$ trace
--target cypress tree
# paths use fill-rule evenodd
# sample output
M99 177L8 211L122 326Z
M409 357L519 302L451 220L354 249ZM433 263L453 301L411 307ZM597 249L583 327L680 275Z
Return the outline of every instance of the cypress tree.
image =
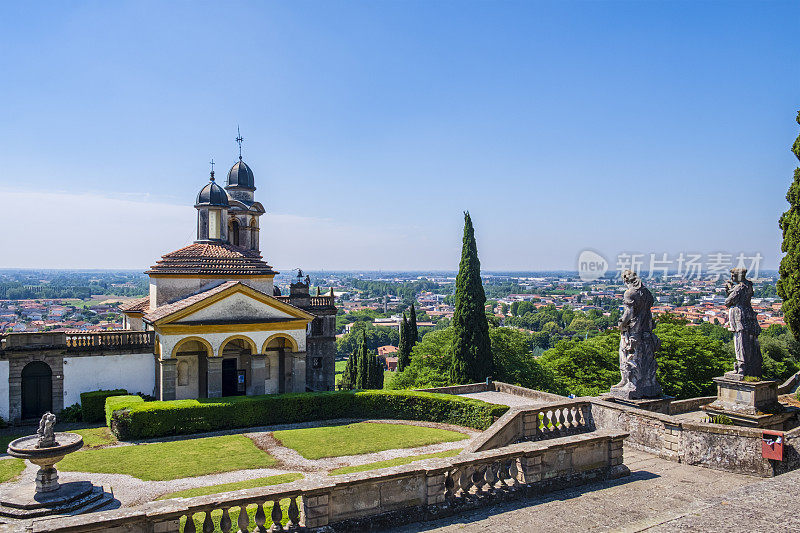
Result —
M482 381L492 374L492 358L488 324L485 312L486 299L480 275L480 267L472 222L469 213L465 212L465 221L462 245L462 255L456 280L455 299L455 310L453 319L452 364L450 372L451 381L455 383L466 383Z
M400 337L398 349L398 354L397 371L401 372L410 364L410 351L409 338L410 336L409 325L404 313L403 315L403 319L400 325Z
M419 340L419 336L417 324L416 312L414 303L412 302L410 313L409 321L410 333L410 347L413 347Z
M800 339L800 166L794 170L794 177L786 195L789 206L788 210L781 215L779 223L783 236L781 250L785 254L781 261L779 269L780 276L777 285L777 293L783 299L782 308L785 322L796 339ZM800 161L800 134L792 146L792 152ZM796 119L800 125L800 110Z
M347 361L340 383L341 388L349 390L354 388L357 369L358 350L355 349Z
M373 355L374 363L376 371L375 380L373 384L375 389L383 389L384 383L384 370L383 366L377 356Z
M355 384L355 389L363 389L367 388L369 376L369 370L367 364L367 353L365 332L362 332L362 340L360 345L357 349L357 357L356 361L357 373Z

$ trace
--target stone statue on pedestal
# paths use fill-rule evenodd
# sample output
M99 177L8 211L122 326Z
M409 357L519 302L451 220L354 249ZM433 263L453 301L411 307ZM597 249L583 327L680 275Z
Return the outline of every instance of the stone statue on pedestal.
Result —
M56 446L54 427L57 418L52 413L48 412L43 415L37 432L38 440L35 448L47 448Z
M758 339L761 329L757 319L757 315L751 306L751 299L754 293L752 282L746 279L747 270L743 268L735 268L731 271L731 278L725 286L727 296L725 302L728 312L728 329L734 333L734 342L736 361L734 371L725 374L725 378L741 380L746 376L761 377L763 360Z
M623 296L624 311L619 323L621 336L619 349L621 382L611 388L610 395L628 400L662 397L662 390L656 376L657 364L655 353L660 347L660 341L653 331L655 325L651 312L654 299L650 291L645 287L637 274L630 270L625 270L621 276L627 288Z

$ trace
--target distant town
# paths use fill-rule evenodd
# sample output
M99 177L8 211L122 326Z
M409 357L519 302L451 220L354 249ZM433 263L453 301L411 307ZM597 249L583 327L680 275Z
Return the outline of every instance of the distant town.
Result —
M148 294L148 279L144 274L133 271L58 271L0 270L0 332L101 331L122 328L119 305ZM363 322L375 327L399 328L403 313L414 303L419 327L423 331L448 325L454 311L455 272L309 272L313 291L328 295L333 288L339 310L337 321L337 335L339 339L350 333L355 324ZM521 273L485 273L483 277L487 300L487 311L502 325L516 328L533 334L542 331L524 317L545 309L570 310L575 314L570 324L563 324L561 336L586 335L612 325L620 307L623 287L619 279L605 278L587 284L574 272L526 272ZM691 324L709 323L725 326L727 322L724 285L725 280L675 278L669 276L645 280L657 302L653 309L655 315L668 313ZM754 309L763 328L784 324L780 299L776 294L777 273L766 271L755 283ZM284 272L276 277L276 285L286 292L294 272ZM388 344L396 346L396 336L392 335Z

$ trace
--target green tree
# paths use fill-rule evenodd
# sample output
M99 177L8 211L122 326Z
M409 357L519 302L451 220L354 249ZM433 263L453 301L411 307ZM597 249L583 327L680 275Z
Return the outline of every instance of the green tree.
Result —
M412 303L410 308L409 327L410 347L413 347L419 340L419 333L417 325L417 319L415 307L414 303Z
M781 250L785 254L781 261L779 269L780 277L777 284L777 291L782 300L782 309L785 321L795 338L800 338L800 166L794 170L794 177L786 196L789 206L788 210L781 215L779 223L783 236ZM792 151L800 161L800 134L792 145ZM800 110L796 119L800 125Z
M469 213L464 212L465 221L462 248L462 255L456 280L455 299L455 308L453 320L452 366L450 370L451 381L455 383L465 383L481 381L492 374L492 358L488 324L484 310L486 299L480 273L480 267L473 227Z
M354 388L355 377L356 373L356 364L357 356L356 351L347 359L344 370L340 379L339 384L340 388L350 390Z
M404 313L400 328L400 339L398 349L398 354L397 371L401 372L410 364L410 356L412 345L410 342L410 327L405 315Z
M369 369L367 365L367 355L366 336L364 332L362 332L362 340L355 354L356 360L356 373L357 371L354 388L359 389L366 389L369 379Z

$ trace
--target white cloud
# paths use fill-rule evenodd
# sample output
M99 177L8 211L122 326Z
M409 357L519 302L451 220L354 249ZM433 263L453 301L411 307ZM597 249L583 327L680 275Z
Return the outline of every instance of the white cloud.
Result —
M191 243L195 236L195 211L192 207L159 202L146 195L108 196L94 193L36 192L0 190L4 207L0 212L0 268L74 268L145 269L163 254ZM280 271L298 267L309 269L375 269L430 268L456 262L458 256L433 241L421 230L419 235L408 234L408 228L395 228L370 221L362 225L345 224L335 220L286 214L268 214L262 217L261 248L264 258ZM408 250L419 250L412 255Z

